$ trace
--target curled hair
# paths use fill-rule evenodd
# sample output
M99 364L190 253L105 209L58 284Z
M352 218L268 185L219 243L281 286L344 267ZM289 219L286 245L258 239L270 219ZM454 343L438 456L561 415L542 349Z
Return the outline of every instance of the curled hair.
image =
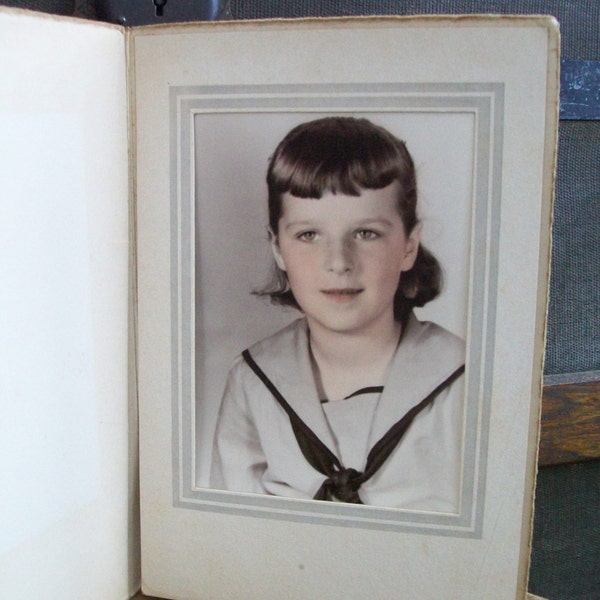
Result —
M325 193L359 196L364 189L383 189L393 182L398 181L397 209L403 221L406 236L418 225L416 176L413 160L404 143L385 129L366 120L349 117L327 117L298 125L289 132L279 144L269 162L267 174L269 224L273 235L277 236L283 209L283 194L288 193L296 197L318 199ZM442 281L441 267L435 257L420 245L413 269L402 273L394 303L394 315L397 320L404 320L412 309L423 305L439 295ZM268 295L274 303L300 308L289 287L286 274L274 264L271 280L265 288L254 293L261 295Z

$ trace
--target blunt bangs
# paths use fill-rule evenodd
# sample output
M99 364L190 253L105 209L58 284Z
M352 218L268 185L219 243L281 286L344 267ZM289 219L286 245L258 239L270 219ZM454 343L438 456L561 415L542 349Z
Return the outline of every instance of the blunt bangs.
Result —
M365 119L357 119L349 117L329 117L300 125L290 131L277 148L271 159L267 179L271 199L286 193L303 198L319 198L325 193L338 193L356 196L360 195L362 189L379 189L387 186L395 180L402 182L404 196L414 191L414 182L408 184L413 190L406 190L406 176L414 171L412 160L403 142L399 141L387 131Z

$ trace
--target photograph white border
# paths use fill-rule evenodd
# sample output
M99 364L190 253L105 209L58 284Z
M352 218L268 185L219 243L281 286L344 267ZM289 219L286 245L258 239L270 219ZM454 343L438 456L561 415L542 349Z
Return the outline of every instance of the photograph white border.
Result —
M480 537L485 503L485 482L493 368L494 327L496 318L497 272L502 174L504 85L500 83L443 83L204 86L174 86L170 88L171 186L171 283L173 504L179 508L376 529L397 530L458 537ZM195 192L196 188L194 126L196 115L219 112L230 113L314 112L316 117L324 113L469 113L475 118L471 208L472 226L469 248L469 278L465 405L462 498L459 514L444 514L299 500L212 490L197 485L195 463L197 452L195 371L197 360L202 360L202 351L195 346Z

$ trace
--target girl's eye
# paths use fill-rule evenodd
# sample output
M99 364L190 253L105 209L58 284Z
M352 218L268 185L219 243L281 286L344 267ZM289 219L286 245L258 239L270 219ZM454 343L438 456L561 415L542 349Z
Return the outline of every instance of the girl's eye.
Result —
M370 240L374 240L380 237L380 234L375 231L367 229L362 229L355 232L356 239L369 241Z
M318 234L314 231L305 231L298 234L297 234L296 238L302 241L309 242L311 242L315 240Z

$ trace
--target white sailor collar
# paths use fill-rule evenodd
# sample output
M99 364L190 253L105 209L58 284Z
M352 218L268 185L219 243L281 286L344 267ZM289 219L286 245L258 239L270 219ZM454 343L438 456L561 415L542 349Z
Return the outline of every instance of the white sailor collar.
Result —
M372 447L390 427L427 396L465 362L464 341L432 322L420 322L411 313L392 362L375 415L369 440ZM311 365L307 320L300 318L275 334L253 345L249 351L254 360L305 424L330 448L336 448L320 403Z

